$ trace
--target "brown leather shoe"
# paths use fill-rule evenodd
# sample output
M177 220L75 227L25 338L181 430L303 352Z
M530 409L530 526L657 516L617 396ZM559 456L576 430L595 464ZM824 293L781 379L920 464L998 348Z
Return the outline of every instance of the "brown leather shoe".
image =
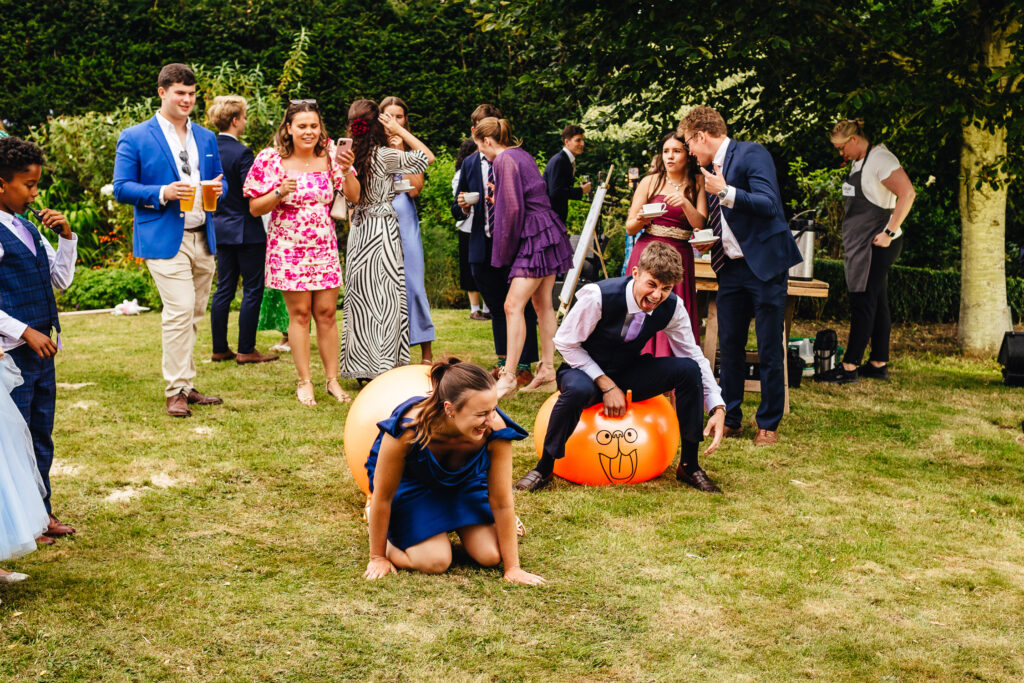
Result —
M55 539L45 535L43 535L35 539L36 544L39 546L48 545L52 545L55 543Z
M51 514L49 517L49 523L48 528L44 533L45 536L53 538L74 535L75 533L75 529L69 525L63 523Z
M772 445L778 442L779 439L777 431L772 431L759 428L753 439L754 446L765 446Z
M222 404L223 400L219 397L202 395L193 388L187 394L187 404L210 405L215 405Z
M490 369L489 373L495 380L499 379L502 370L504 366L497 364Z
M229 349L229 350L225 352L213 353L211 356L211 360L214 362L220 362L229 361L236 358L236 354Z
M722 493L722 491L713 480L708 477L705 471L699 468L691 473L685 472L681 467L677 467L676 474L677 480L690 486L698 490L708 493Z
M742 427L732 428L734 427L724 426L724 438L734 438L741 437L744 431Z
M486 321L491 319L490 315L478 310L471 313L469 317L471 320L478 321Z
M547 486L552 480L554 476L550 474L545 477L537 469L531 470L514 484L514 489L531 492L536 491Z
M191 416L191 412L188 406L188 399L186 394L183 390L177 394L166 399L166 413L172 417L185 418Z
M519 369L516 375L517 386L521 387L530 384L534 377L533 373L527 368Z
M235 356L236 363L240 365L245 364L275 361L279 359L279 355L264 354L255 349L252 353L240 353Z

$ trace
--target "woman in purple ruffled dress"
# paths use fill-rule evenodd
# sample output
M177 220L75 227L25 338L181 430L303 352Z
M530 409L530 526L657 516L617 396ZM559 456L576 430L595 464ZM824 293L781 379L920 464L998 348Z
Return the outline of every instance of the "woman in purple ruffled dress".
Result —
M569 272L573 254L564 225L551 208L544 181L532 156L520 148L512 138L511 127L507 120L488 117L477 123L473 134L479 150L491 163L492 178L488 179L488 196L483 203L486 211L493 212L491 265L498 268L510 268L510 287L505 303L507 334L506 361L497 385L499 399L508 396L518 390L515 373L526 337L525 307L531 300L537 313L540 336L541 357L533 381L522 390L533 391L552 386L555 380L553 339L556 329L556 319L552 301L552 288L557 275Z

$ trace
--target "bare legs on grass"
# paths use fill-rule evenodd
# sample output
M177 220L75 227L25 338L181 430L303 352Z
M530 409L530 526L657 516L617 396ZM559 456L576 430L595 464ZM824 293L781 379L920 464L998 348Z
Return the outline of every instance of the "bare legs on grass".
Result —
M499 399L511 395L517 388L515 369L518 365L526 337L526 326L524 313L527 303L531 301L537 314L540 338L541 356L533 381L522 390L535 391L555 381L553 340L556 330L556 318L552 301L552 291L555 278L553 274L540 278L513 278L505 302L505 309L507 332L507 346L506 361L497 386Z
M284 299L289 315L288 337L298 376L297 398L306 406L316 406L310 368L311 349L309 328L311 319L315 324L318 349L326 377L326 388L329 394L339 401L346 402L351 400L338 383L339 350L337 320L337 308L338 288L325 290L284 292Z

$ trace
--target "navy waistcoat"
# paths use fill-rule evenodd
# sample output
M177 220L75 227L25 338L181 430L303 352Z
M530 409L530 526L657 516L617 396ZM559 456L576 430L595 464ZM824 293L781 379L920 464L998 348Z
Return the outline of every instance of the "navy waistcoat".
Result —
M5 226L0 225L0 244L3 248L3 255L0 259L0 307L9 315L44 334L49 335L52 327L60 332L57 308L50 277L50 264L39 233L32 224L15 217L29 230L36 245L35 256L14 233Z
M657 332L662 330L669 324L679 303L678 297L673 293L650 314L646 318L638 336L630 342L624 341L632 316L628 314L626 298L628 292L631 297L633 277L609 278L598 283L602 298L602 312L600 320L592 333L581 345L606 373L628 367L632 361L639 357L644 346Z

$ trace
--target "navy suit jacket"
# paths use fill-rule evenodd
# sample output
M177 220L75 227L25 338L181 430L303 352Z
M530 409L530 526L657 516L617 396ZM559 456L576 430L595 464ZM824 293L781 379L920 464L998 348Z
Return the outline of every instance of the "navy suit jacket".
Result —
M573 186L575 172L572 163L563 149L551 158L546 165L543 176L546 184L547 192L552 208L560 218L564 224L567 218L569 200L579 200L583 198L582 188Z
M456 200L452 202L452 215L457 220L463 220L466 215L458 204L457 199L458 194L462 192L480 192L480 200L475 206L469 240L468 261L472 264L489 264L491 258L489 241L486 236L485 228L486 220L486 212L485 203L486 189L482 178L480 153L476 152L464 159L462 164L459 183L456 189Z
M758 143L730 141L722 169L726 183L736 189L733 208L722 206L722 215L739 243L750 270L760 281L768 281L803 260L785 218L773 160L767 150Z
M180 180L177 160L173 155L155 114L151 119L121 132L116 147L113 183L113 191L116 201L134 206L133 256L145 259L172 259L180 250L184 232L184 216L177 199L160 206L160 191L163 186ZM223 173L215 134L194 123L191 127L199 153L200 180L211 180ZM206 213L206 232L208 247L212 255L216 253L216 238L212 213ZM229 192L226 180L222 180L223 193ZM201 202L201 194L195 200Z
M221 134L216 137L225 179L228 185L228 192L221 197L218 203L218 209L214 214L214 221L217 243L223 245L257 244L266 242L266 232L261 219L251 215L248 201L243 195L243 185L254 160L254 155L248 147L229 135Z

